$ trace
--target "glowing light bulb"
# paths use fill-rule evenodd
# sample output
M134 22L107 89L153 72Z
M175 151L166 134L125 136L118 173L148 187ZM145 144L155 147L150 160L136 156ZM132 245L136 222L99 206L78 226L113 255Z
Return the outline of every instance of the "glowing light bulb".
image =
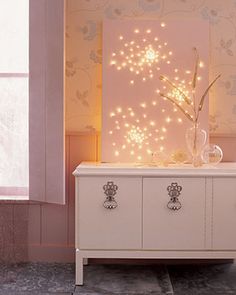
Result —
M146 108L146 103L142 103L139 105L143 108Z
M134 80L132 80L131 79L130 84L134 84Z
M155 106L157 105L157 102L156 101L152 101L152 105Z
M146 59L150 62L154 60L155 60L156 56L156 55L155 51L151 48L150 48L146 51L145 55Z
M110 63L110 65L115 65L116 63L115 59L114 61L113 59Z
M114 111L113 113L112 111L110 114L110 117L114 117L115 115Z
M171 118L169 117L167 117L166 120L167 123L170 123L171 122Z
M139 29L135 29L134 32L135 33L139 33L140 32Z
M115 156L119 156L119 151L115 151Z
M149 29L145 32L148 34L152 33L151 32L151 29Z
M120 37L119 35L119 39L122 40L125 38L121 35Z
M177 121L179 122L177 123L182 123L182 119L180 118L179 117Z
M155 122L154 121L150 121L150 126L155 126Z
M166 25L163 21L161 24L161 28L162 26L164 28Z
M199 67L202 68L204 67L204 64L201 60L199 63Z
M142 144L146 137L144 133L140 130L134 127L132 128L128 131L127 136L128 140L133 143L140 144L138 145Z
M162 132L166 132L168 130L164 127L162 127Z
M122 108L121 107L117 107L116 111L117 109L117 113L121 113L122 112Z

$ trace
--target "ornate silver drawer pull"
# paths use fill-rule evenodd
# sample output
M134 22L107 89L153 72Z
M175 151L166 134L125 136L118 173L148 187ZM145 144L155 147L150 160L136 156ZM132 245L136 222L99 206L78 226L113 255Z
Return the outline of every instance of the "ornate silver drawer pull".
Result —
M103 186L104 194L107 196L103 204L103 206L107 209L115 209L118 205L114 197L115 196L118 189L118 186L113 183L112 181L108 181L106 185Z
M177 184L179 183L171 183L171 185L167 187L168 195L170 196L170 200L167 205L167 206L170 210L174 210L175 211L179 210L182 206L178 198L180 196L182 189L182 187Z

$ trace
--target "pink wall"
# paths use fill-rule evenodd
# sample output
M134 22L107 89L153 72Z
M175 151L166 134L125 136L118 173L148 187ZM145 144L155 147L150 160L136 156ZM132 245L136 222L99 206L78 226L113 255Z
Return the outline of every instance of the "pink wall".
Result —
M66 205L58 205L8 201L2 201L0 205L0 261L10 262L23 261L74 261L74 222L75 218L74 209L74 178L71 173L82 160L93 161L97 159L98 143L98 135L94 134L78 134L76 135L71 134L66 136Z
M66 206L56 205L21 202L1 202L0 207L0 261L14 262L19 261L52 261L65 262L74 261L74 224L75 220L74 191L74 178L71 173L77 165L82 161L93 161L98 159L100 147L99 143L100 141L99 135L94 133L69 133L66 138L66 168L67 172L66 185ZM232 160L236 161L236 135L220 135L211 137L211 142L217 143L223 148L225 156L225 160L229 161Z

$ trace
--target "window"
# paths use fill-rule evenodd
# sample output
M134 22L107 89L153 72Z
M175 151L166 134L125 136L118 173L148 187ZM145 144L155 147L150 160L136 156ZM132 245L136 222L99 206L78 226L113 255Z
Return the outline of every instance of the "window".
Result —
M28 180L29 176L28 151L28 103L29 99L28 90L29 62L29 0L1 0L0 3L0 92L0 194L1 198L28 197Z
M0 197L11 198L28 197L30 200L60 204L65 204L65 171L64 148L64 0L0 0Z

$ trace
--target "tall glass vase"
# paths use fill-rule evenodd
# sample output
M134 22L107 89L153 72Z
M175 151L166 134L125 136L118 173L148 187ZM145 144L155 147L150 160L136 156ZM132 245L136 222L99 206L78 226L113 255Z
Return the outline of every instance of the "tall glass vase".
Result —
M186 140L187 146L191 154L192 158L192 163L194 167L198 167L202 165L202 163L200 155L203 148L206 143L207 137L207 132L203 129L200 128L198 123L195 122L192 127L188 128L186 132Z

